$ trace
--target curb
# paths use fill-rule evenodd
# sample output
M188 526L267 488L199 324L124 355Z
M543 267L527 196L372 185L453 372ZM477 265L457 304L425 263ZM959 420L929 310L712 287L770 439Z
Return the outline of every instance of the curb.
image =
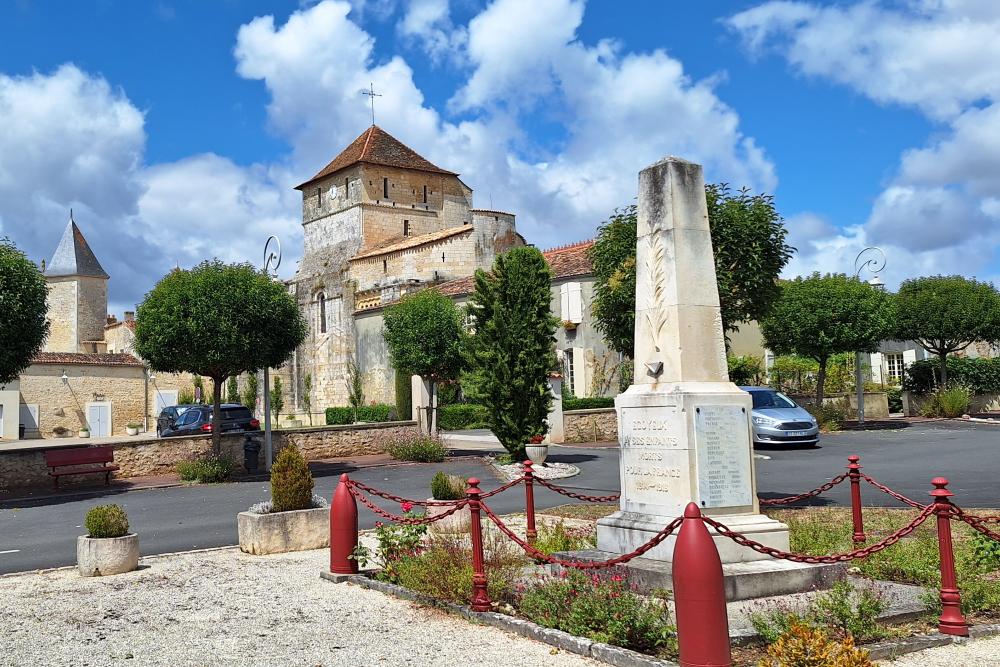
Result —
M930 648L954 644L962 644L979 639L994 637L1000 635L1000 624L983 624L969 627L969 637L961 637L943 634L938 632L895 640L890 640L859 647L869 651L871 660L886 660Z
M361 574L334 579L327 572L321 572L321 578L332 581L339 580L365 588L438 609L461 616L473 622L497 628L617 667L678 667L677 663L658 659L627 649L575 636L559 630L545 628L535 623L496 612L474 612L469 607L439 600L394 584L378 581Z

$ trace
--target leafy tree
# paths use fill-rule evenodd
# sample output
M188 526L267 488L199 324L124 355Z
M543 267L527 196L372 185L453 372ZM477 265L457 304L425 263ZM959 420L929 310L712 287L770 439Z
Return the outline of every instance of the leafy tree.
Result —
M259 389L259 383L256 371L248 373L242 398L243 405L253 412L256 412Z
M785 243L787 232L769 194L752 195L746 187L733 194L726 183L706 185L706 197L724 332L738 331L740 323L763 318L779 295L778 276L795 250ZM611 348L631 358L633 353L636 270L635 266L637 207L632 205L616 211L599 229L596 241L590 252L596 278L592 310L598 328Z
M948 379L948 369L946 361L948 354L963 350L975 342L995 342L1000 339L1000 296L992 284L958 276L933 276L907 280L902 283L896 296L898 311L894 337L900 340L915 340L938 357L940 378L943 385Z
M515 460L523 460L528 439L533 436L543 436L547 431L546 419L553 399L548 386L548 375L557 365L554 350L554 334L558 321L551 313L551 271L542 254L535 248L519 247L497 257L491 272L476 271L475 288L468 307L477 329L468 346L468 360L477 377L479 398L487 409L490 428Z
M240 399L238 387L237 377L234 375L229 377L227 381L226 400L227 402L232 404L239 403Z
M347 365L348 374L346 379L348 394L348 402L353 410L354 422L358 421L358 412L365 402L363 382L363 376L359 366L353 361L349 361Z
M891 296L857 279L840 274L822 275L815 273L806 278L800 277L782 284L780 297L775 303L770 314L761 321L761 328L766 345L778 355L793 353L812 358L817 362L816 397L817 404L822 403L828 362L834 354L849 352L873 352L891 331L893 312Z
M308 416L310 426L313 426L313 420L311 408L311 402L312 380L311 374L306 373L303 378L303 385L302 404Z
M15 381L30 364L32 359L41 349L49 333L49 324L46 318L47 283L36 265L32 262L11 242L0 238L0 339L0 385Z
M208 402L208 401L204 387L204 379L199 375L194 375L192 382L194 389L195 400L199 403L204 404Z
M274 379L273 385L270 389L270 407L275 419L278 419L284 406L283 397L283 384L280 376L275 376Z
M218 260L204 262L190 270L174 270L161 279L138 307L135 338L136 351L154 370L162 372L188 372L213 378L213 452L221 456L220 407L223 382L232 375L282 365L306 336L306 324L295 301L284 286L247 264L228 265Z
M431 383L432 405L436 405L437 384L457 379L462 367L462 349L463 333L461 314L451 299L435 290L424 290L407 296L385 310L384 318L385 336L394 368L407 376L418 375ZM430 428L436 431L436 414L430 416Z
M728 370L731 381L738 385L759 385L764 373L761 358L750 355L728 355L727 360Z

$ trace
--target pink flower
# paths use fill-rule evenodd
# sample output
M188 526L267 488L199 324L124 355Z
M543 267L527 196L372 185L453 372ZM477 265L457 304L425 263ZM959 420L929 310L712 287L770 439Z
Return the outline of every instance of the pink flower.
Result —
M406 513L410 512L413 508L413 503L409 502L404 502L402 503L401 504L401 508L404 513Z

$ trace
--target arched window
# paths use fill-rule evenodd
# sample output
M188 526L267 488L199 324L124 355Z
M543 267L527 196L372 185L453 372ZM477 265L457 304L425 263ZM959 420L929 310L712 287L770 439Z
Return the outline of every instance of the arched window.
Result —
M318 329L321 334L326 333L327 329L326 306L326 298L324 292L320 292L317 294L318 314Z

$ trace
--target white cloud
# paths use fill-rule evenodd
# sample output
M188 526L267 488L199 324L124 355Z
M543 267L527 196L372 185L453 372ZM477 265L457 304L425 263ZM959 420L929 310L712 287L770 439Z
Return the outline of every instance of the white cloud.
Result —
M733 16L727 23L742 36L753 54L776 50L799 72L844 84L879 103L912 107L942 127L921 147L910 148L901 155L898 169L875 200L866 225L844 231L830 242L858 251L867 242L893 249L897 266L904 266L908 274L990 271L1000 239L1000 72L990 64L1000 58L1000 3L980 0L913 0L889 3L871 0L850 5L823 6L802 2L769 2ZM841 270L842 258L831 252L813 254L813 259L826 270Z
M454 26L450 16L449 0L410 0L408 7L397 25L397 33L405 39L412 39L419 43L432 61L436 63L446 60L456 64L461 63L468 32L463 28Z

